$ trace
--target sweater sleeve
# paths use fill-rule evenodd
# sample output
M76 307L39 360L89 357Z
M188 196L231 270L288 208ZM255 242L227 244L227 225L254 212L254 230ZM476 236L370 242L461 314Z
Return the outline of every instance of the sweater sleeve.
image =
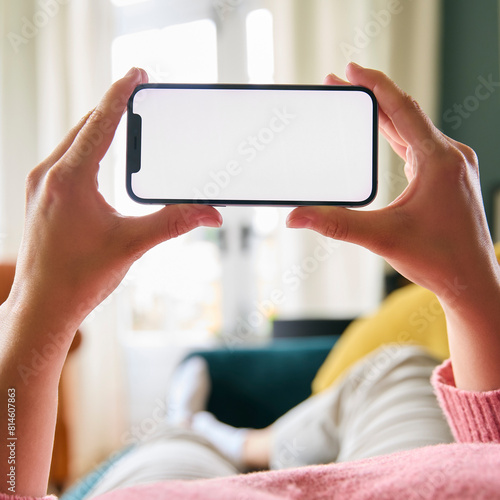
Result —
M446 416L456 441L472 443L500 443L500 390L481 392L461 390L456 388L451 361L447 360L435 369L432 378L432 382L437 394L437 398Z

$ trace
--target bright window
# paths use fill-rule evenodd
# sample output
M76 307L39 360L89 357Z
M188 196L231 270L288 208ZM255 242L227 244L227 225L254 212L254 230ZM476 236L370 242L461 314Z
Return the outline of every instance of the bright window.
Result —
M246 227L250 218L254 240L258 243L255 259L255 273L242 273L237 270L248 265L247 255L228 255L228 249L219 240L224 237L219 230L201 228L153 249L135 264L127 277L120 296L121 332L155 331L175 335L182 331L182 337L198 340L212 337L242 316L247 309L240 302L258 298L262 290L266 290L273 275L271 271L275 245L269 237L275 227L278 215L275 209L233 209L229 218L234 226ZM146 69L152 82L185 82L190 83L228 81L271 83L273 79L273 52L272 17L269 11L261 8L265 1L255 0L225 2L209 0L160 2L156 0L111 0L117 9L119 30L112 47L112 78L117 79L133 65ZM115 203L118 210L127 215L140 215L159 209L137 204L129 199L124 189L125 141L124 120L117 133L114 157L116 162ZM267 330L268 316L258 329ZM239 245L234 245L229 252L240 252ZM251 297L242 290L254 290L255 296Z
M161 29L155 29L119 36L114 40L112 50L113 76L117 78L126 72L132 64L143 68L148 72L151 82L217 82L217 53L216 30L214 22L208 19L204 19L171 26Z
M249 13L246 20L247 40L247 60L249 83L273 83L274 64L272 16L269 10L265 9L259 9Z

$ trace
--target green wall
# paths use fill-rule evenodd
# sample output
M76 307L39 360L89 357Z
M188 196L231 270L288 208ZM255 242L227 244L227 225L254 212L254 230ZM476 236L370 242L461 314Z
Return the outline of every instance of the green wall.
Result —
M482 190L490 226L492 228L492 191L500 186L500 110L499 41L499 0L443 0L443 26L441 100L441 129L449 136L472 147L479 157Z

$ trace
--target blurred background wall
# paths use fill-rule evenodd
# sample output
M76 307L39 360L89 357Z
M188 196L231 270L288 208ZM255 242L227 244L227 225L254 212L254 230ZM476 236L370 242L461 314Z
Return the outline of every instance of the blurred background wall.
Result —
M490 227L496 240L500 239L499 224L500 212L495 212L494 194L500 189L500 165L499 150L500 128L499 21L499 2L495 0L484 0L480 2L473 2L465 0L444 0L443 6L441 66L440 105L440 126L444 132L459 141L466 143L475 150L479 158L482 190ZM479 87L480 97L475 96Z

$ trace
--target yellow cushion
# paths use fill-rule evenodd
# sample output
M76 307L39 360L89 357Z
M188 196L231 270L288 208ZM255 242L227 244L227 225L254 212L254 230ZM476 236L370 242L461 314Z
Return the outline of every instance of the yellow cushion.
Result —
M382 345L388 343L407 344L411 343L422 346L438 359L443 360L449 357L446 324L444 313L435 295L426 289L414 284L411 284L390 294L383 302L378 310L374 315L354 321L344 332L320 368L312 384L313 395L329 387L340 375L357 361ZM500 261L500 242L494 248Z

